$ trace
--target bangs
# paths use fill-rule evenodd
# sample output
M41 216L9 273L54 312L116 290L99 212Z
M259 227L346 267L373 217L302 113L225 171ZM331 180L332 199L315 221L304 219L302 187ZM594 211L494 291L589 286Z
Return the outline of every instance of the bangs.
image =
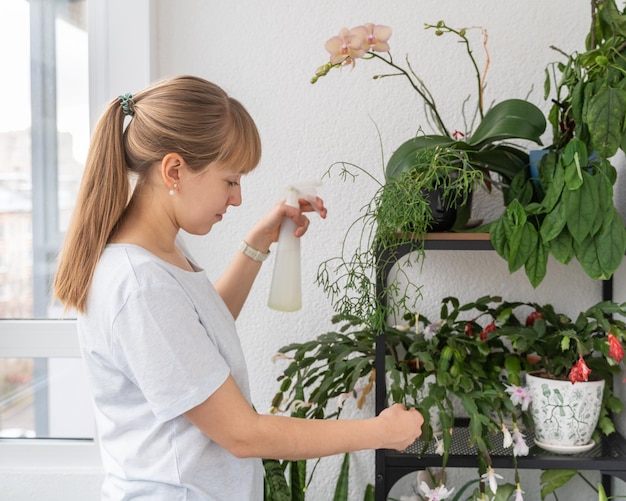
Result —
M258 130L252 118L239 102L231 98L230 100L230 118L231 122L225 125L225 133L227 134L223 141L223 145L218 154L217 161L228 165L235 170L242 174L246 174L252 171L257 166L260 161L262 148Z

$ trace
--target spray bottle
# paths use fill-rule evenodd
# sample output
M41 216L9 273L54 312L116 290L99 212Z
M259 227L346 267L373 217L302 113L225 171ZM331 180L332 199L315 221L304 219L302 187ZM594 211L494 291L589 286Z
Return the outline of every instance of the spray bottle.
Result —
M276 310L288 312L299 310L302 306L301 275L300 239L294 235L297 225L291 218L285 217L281 224L268 303L269 307ZM315 182L288 185L285 204L294 207L299 208L299 198L305 199L311 203L314 209L318 211L316 203L316 188L321 183Z

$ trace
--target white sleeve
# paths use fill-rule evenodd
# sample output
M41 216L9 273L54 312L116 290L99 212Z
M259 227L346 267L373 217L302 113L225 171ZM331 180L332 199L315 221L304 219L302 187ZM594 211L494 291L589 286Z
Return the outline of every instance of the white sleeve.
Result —
M120 368L141 390L157 418L164 421L174 418L203 402L222 385L230 373L230 369L200 320L194 306L180 286L173 284L164 283L141 287L131 295L114 322L112 352L116 354Z

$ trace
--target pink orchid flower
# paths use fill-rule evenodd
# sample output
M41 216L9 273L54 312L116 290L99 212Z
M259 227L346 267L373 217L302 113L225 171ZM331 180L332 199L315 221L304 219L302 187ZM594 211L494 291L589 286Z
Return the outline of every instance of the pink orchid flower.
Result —
M350 64L354 65L354 60L363 57L366 51L363 47L363 43L362 38L352 32L345 27L340 30L338 35L331 38L326 42L325 47L330 55L330 62L333 64Z
M392 34L392 31L390 27L383 25L375 25L372 23L366 23L365 25L356 27L351 30L351 33L358 36L362 41L362 45L369 50L379 52L387 52L391 49L387 42Z

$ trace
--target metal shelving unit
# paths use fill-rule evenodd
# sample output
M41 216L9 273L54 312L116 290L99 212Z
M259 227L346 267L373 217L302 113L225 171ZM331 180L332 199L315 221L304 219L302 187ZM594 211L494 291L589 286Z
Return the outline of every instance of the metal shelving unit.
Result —
M586 452L573 455L562 455L550 453L534 445L532 434L527 435L527 443L532 445L528 456L517 458L517 467L521 469L536 469L540 470L559 469L592 470L601 472L603 485L608 495L611 491L610 478L614 476L626 481L626 440L618 433L614 433ZM435 453L435 443L425 444L419 440L402 452L384 449L376 451L376 470L375 501L386 501L388 493L394 484L406 474L427 468L441 465L441 456ZM434 233L427 236L424 242L424 250L445 250L474 251L493 250L487 233ZM453 444L446 467L477 468L476 450L467 446L469 434L461 418L453 436ZM381 253L378 258L377 281L377 295L384 301L384 284L393 265L404 256L411 252L419 249L419 241L402 245L389 252ZM385 349L384 334L380 334L376 341L376 414L380 413L386 406L387 398L385 375ZM496 448L491 455L493 467L503 469L515 468L511 452ZM603 299L612 300L612 280L608 280L603 283ZM497 444L499 439L491 442Z

